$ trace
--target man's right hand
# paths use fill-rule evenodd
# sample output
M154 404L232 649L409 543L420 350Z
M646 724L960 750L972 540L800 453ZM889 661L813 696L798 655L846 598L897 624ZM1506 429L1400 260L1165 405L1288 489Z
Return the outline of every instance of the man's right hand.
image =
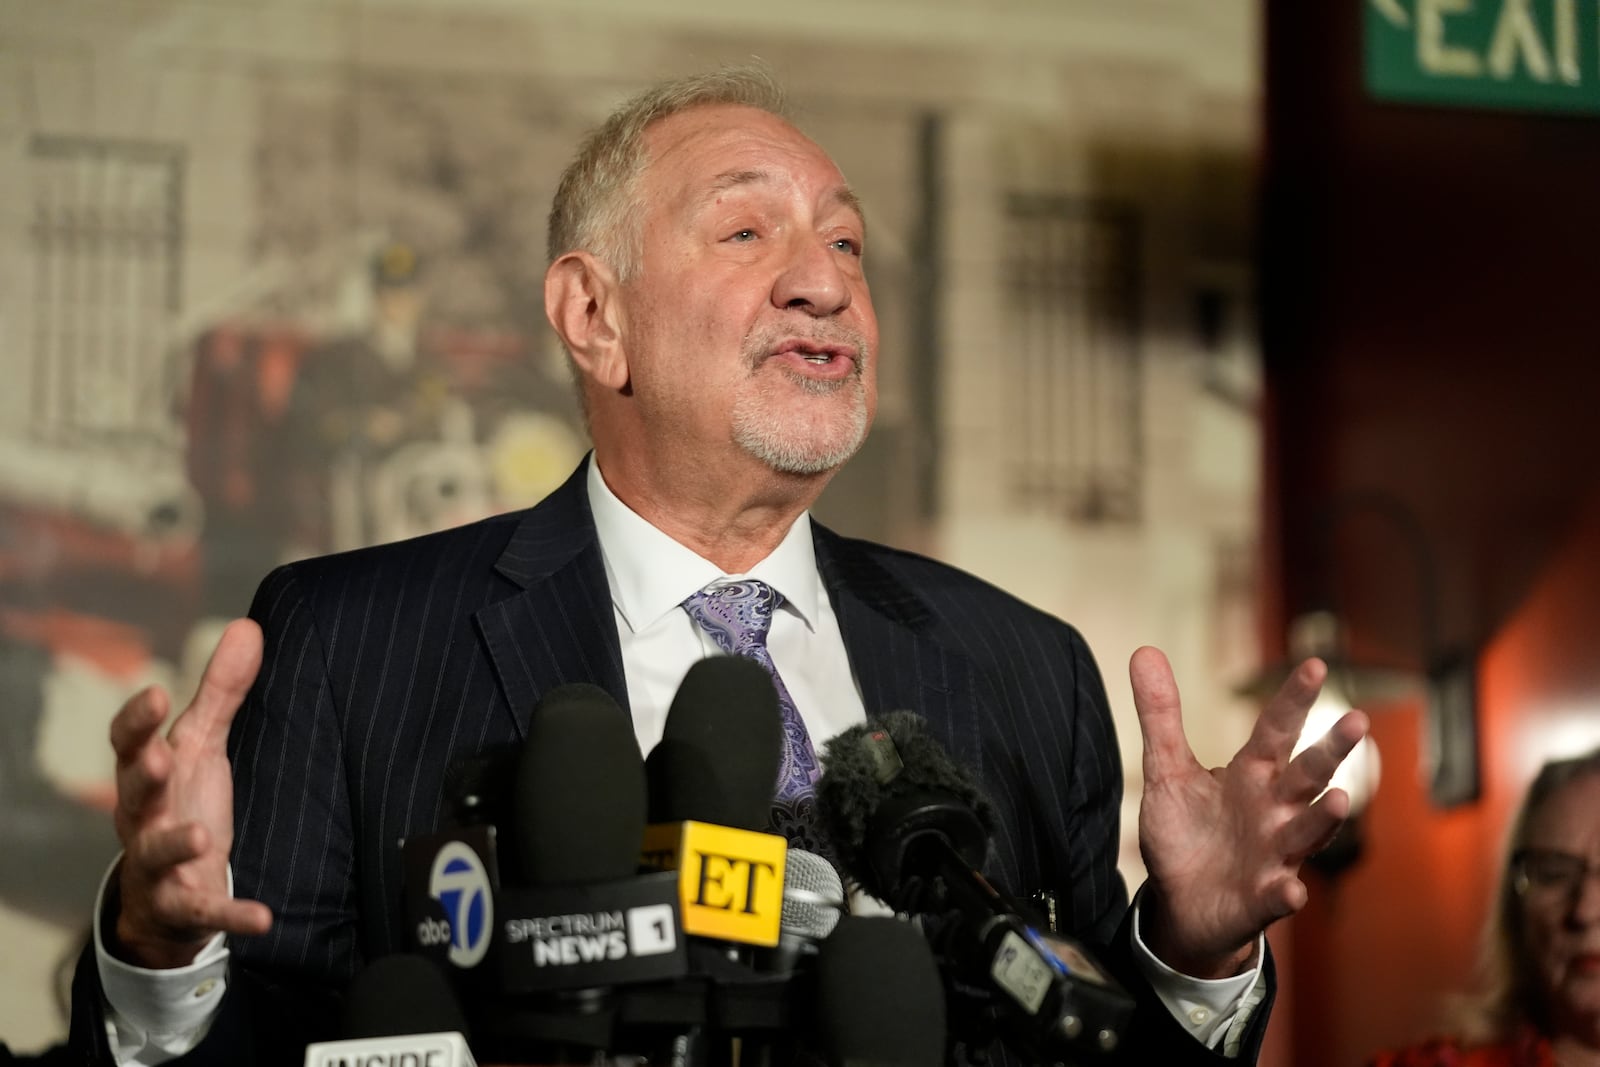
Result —
M230 725L262 665L263 637L255 622L241 619L228 624L212 655L193 700L164 734L161 728L170 710L170 697L159 687L147 687L124 704L111 723L111 743L116 755L116 827L124 852L119 868L120 904L116 913L114 955L147 969L187 966L217 932L259 936L271 928L271 911L260 902L232 899L228 884L228 863L233 835L233 783L226 748Z

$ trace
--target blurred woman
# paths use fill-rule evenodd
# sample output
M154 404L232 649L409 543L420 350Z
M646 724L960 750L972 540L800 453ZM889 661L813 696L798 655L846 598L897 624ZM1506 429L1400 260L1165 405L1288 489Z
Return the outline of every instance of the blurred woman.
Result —
M1485 992L1463 1013L1459 1036L1376 1056L1371 1067L1600 1067L1600 748L1579 757L1545 764L1530 787L1514 824L1510 850L1486 933L1484 960Z

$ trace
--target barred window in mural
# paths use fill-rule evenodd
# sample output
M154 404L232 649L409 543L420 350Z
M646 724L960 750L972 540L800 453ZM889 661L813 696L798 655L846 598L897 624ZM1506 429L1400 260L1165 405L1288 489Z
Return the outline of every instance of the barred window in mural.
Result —
M1143 407L1139 339L1139 274L1140 218L1131 208L1112 202L1043 194L1012 194L1005 200L1005 275L1014 333L1011 350L1016 372L1016 447L1011 464L1011 489L1028 510L1050 511L1085 522L1131 522L1141 515Z
M180 147L140 141L37 135L31 142L33 360L30 368L33 434L61 439L82 432L123 432L161 428L169 416L149 387L167 378L162 372L168 323L178 308L184 157Z

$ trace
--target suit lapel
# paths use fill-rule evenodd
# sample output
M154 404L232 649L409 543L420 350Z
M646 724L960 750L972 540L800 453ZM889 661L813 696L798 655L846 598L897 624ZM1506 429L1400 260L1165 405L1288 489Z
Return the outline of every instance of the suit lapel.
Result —
M978 687L970 661L945 647L930 636L935 620L924 601L879 564L857 544L813 522L818 565L835 610L868 717L899 709L915 710L926 719L931 732L960 765L981 779L983 768Z
M474 620L508 704L519 739L524 736L533 707L544 693L562 683L589 682L608 691L626 711L629 704L613 606L587 497L587 460L552 494L525 513L494 567L518 591L475 612ZM835 610L868 717L903 708L921 713L942 745L967 771L982 776L980 687L968 660L930 637L935 620L923 600L880 565L858 545L813 522L818 567Z
M518 587L516 594L480 609L473 617L515 721L518 738L525 736L532 709L543 694L558 685L574 682L594 683L609 692L626 711L629 706L613 606L587 497L587 461L583 462L561 487L525 513L495 565L495 571Z

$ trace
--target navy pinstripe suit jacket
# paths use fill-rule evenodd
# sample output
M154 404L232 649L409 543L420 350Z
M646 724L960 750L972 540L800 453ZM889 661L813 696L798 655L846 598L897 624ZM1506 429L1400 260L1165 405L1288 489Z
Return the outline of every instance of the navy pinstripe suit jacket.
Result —
M540 694L563 682L594 682L628 705L615 620L581 468L559 489L532 509L413 540L287 565L263 581L251 611L267 634L264 666L229 739L236 782L235 891L270 905L276 918L270 934L233 945L241 1001L255 984L341 987L366 959L402 949L400 838L440 825L443 775L454 758L521 737ZM1213 1059L1177 1027L1127 967L1117 931L1128 902L1116 865L1121 785L1119 754L1101 678L1082 637L1071 627L958 570L919 556L840 536L818 526L816 554L869 715L906 707L920 712L952 757L979 776L995 805L999 821L987 874L1019 895L1050 888L1059 894L1064 929L1089 942L1111 946L1112 965L1142 997L1140 1033L1160 1036L1161 1059L1131 1058L1136 1063Z

